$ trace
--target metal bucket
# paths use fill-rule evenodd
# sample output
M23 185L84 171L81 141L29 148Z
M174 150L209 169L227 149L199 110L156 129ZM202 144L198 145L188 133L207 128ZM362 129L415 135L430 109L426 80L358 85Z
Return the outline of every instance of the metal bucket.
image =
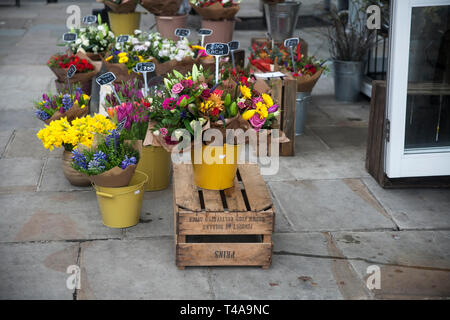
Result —
M360 93L362 80L363 70L363 62L347 61L340 61L334 60L334 71L335 75L334 79L335 85L335 97L337 101L344 101L348 102L357 101Z
M286 1L286 2L274 4L264 4L265 15L267 24L268 30L275 41L282 41L293 36L293 32L297 23L297 20L301 3L294 1Z
M305 127L307 110L307 106L309 103L311 99L311 93L309 92L297 92L296 105L296 133L295 131L296 136L302 135L304 132Z

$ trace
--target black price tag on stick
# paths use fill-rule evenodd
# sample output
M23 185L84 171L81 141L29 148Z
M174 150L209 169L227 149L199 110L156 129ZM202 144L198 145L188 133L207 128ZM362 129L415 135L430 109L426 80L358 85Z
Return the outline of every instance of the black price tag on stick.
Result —
M116 131L118 131L120 133L123 129L125 126L127 119L127 117L124 117L120 123L118 123L118 125L116 127Z
M240 43L239 41L235 40L234 41L230 41L228 44L229 48L230 51L234 51L239 49Z
M198 35L202 35L207 36L211 35L214 32L210 29L202 29L204 28L198 30Z
M228 55L229 53L229 48L228 44L222 43L209 43L208 45L207 43L205 50L208 55L217 56L221 56Z
M77 70L75 66L75 65L72 64L72 66L71 64L67 72L67 78L69 79L73 77Z
M284 41L284 46L287 47L293 47L297 46L299 42L299 38L289 38Z
M77 34L75 33L64 33L63 36L63 41L66 42L72 42L76 40L77 38Z
M96 78L96 82L101 86L102 85L106 85L112 83L115 79L116 81L116 77L113 72L109 72L105 73Z
M190 30L188 29L182 28L178 28L176 29L175 30L175 36L182 37L188 37L190 34Z
M84 17L83 16L82 21L84 24L89 24L87 25L93 24L97 22L97 17L94 15L89 15Z
M136 64L136 72L152 72L155 70L155 66L154 63L150 62L141 62Z
M119 37L118 35L116 42L119 43L127 42L129 38L129 36L127 35L120 35Z

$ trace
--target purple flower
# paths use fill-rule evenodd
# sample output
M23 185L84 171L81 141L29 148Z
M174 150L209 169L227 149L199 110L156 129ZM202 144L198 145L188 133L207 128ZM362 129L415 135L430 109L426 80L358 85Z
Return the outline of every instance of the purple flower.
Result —
M180 83L176 83L172 88L171 90L173 94L178 94L182 92L184 88L182 84Z
M70 95L68 94L64 94L62 99L62 103L64 110L62 113L69 110L72 106L72 99Z
M168 134L168 130L166 128L162 128L161 127L160 132L163 136L166 136Z
M45 112L46 111L36 110L35 113L36 115L40 120L44 121L50 118L50 115Z
M253 127L254 127L255 131L259 131L259 130L264 124L266 120L265 118L261 118L259 114L257 113L255 113L249 120L249 121Z
M133 165L136 164L137 161L135 157L130 157L129 159L127 155L125 155L125 159L121 162L120 166L123 170L127 168L129 165Z
M181 83L184 88L191 88L193 85L193 81L191 80L182 80Z
M77 166L84 169L87 169L87 163L86 158L83 153L82 153L75 149L75 150L72 151L73 156L72 157L73 163Z
M211 95L210 90L208 89L206 89L202 91L201 95L203 99L208 99Z
M48 101L49 99L48 95L44 93L42 96L42 98L44 101Z
M272 105L272 106L268 108L268 113L273 113L277 111L278 110L278 106L279 105L276 104Z

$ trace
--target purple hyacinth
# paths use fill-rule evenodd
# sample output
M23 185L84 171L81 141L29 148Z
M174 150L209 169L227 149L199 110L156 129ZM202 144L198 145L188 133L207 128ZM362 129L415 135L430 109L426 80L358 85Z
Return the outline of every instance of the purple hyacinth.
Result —
M119 132L114 129L115 130L110 131L110 133L106 138L106 144L109 148L112 141L114 144L114 148L117 148L119 141Z
M75 149L75 150L72 151L73 156L72 157L73 162L78 166L84 169L87 169L87 163L86 158L83 153L82 153Z
M127 168L129 165L133 165L136 164L137 161L135 157L128 158L127 154L126 156L125 154L125 159L121 162L120 166L123 170Z
M40 110L36 110L35 113L38 118L43 121L44 121L50 118L50 115L48 114L44 111Z
M64 110L64 111L68 111L72 106L72 99L70 95L68 94L64 94L62 99L62 103Z

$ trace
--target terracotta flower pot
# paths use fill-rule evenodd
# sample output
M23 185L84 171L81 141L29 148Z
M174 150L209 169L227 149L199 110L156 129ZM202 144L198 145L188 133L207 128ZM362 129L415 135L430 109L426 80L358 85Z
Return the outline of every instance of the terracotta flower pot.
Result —
M205 38L205 43L216 43L214 42L227 43L233 40L233 33L235 25L235 20L218 20L220 21L202 19L202 28L210 29L213 30L213 34Z
M179 40L179 37L175 36L174 31L178 28L185 28L187 24L187 14L183 15L171 16L159 16L155 15L155 18L158 32L162 35L162 37L171 39L175 41Z
M75 186L84 187L90 186L91 182L90 181L86 175L82 173L77 171L71 167L72 159L72 153L68 151L64 150L62 162L62 166L63 172L65 176L70 183Z

